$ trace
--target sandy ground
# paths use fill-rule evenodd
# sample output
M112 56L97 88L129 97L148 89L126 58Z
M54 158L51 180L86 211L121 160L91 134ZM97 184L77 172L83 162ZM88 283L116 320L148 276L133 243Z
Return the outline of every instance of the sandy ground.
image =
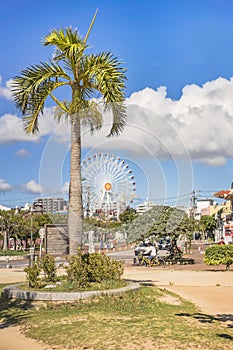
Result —
M131 266L125 267L124 277L131 280L154 284L159 287L168 289L195 303L203 313L214 315L218 315L218 317L224 317L233 320L233 271L213 270L206 270L200 265L194 266L184 266L180 267L168 266L164 269L137 267ZM0 350L50 350L52 349L25 337L20 331L19 326L5 328L1 329L1 323L0 325ZM24 281L26 276L23 271L19 269L0 269L0 283L8 283Z
M200 271L178 270L169 269L161 270L150 268L133 267L125 269L125 277L131 280L140 281L147 283L151 283L159 287L166 288L166 289L178 294L184 298L193 302L204 312L212 315L223 314L229 314L233 315L233 271Z

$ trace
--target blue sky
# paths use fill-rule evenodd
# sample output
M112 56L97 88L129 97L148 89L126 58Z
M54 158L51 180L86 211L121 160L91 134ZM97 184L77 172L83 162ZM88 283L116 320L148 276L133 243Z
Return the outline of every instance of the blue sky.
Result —
M9 91L10 80L26 66L49 60L53 51L41 45L41 38L54 28L76 27L84 36L94 13L98 7L98 14L89 41L94 52L111 51L122 59L127 70L127 87L126 94L128 110L128 127L118 139L106 140L108 121L100 133L92 139L85 133L83 147L83 156L102 151L110 151L128 162L134 173L137 187L135 205L148 198L158 203L177 204L188 204L192 189L200 189L200 198L212 195L216 191L229 188L233 178L233 78L233 2L229 0L186 0L104 1L53 1L14 0L0 4L1 51L0 66L0 203L10 207L28 202L41 195L65 194L64 190L69 179L68 160L69 142L69 132L66 126L56 127L53 121L52 102L48 101L45 116L41 118L41 134L31 139L23 133L20 113L14 108Z

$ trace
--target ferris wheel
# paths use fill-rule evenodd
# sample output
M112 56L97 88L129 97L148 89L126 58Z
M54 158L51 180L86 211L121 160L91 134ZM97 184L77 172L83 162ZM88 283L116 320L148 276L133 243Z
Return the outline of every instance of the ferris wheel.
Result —
M114 155L109 153L101 153L97 154L93 154L83 161L81 166L84 208L85 206L90 210L101 210L108 214L115 209L118 213L124 210L128 204L133 202L133 198L135 197L136 185L132 171L129 166L125 161Z

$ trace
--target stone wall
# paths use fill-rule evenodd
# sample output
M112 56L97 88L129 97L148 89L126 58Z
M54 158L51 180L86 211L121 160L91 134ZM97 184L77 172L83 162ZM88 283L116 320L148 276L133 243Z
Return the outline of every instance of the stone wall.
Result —
M66 255L69 253L68 238L68 229L67 225L46 225L45 228L45 253L48 254L59 256Z

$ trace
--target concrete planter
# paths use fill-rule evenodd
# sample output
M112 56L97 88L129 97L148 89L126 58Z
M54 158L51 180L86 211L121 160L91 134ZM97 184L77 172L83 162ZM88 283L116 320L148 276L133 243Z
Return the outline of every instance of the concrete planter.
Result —
M123 293L130 290L135 290L140 288L140 283L132 283L127 286L118 289L108 290L95 291L73 292L52 292L25 290L20 289L20 284L8 286L3 289L4 293L8 299L16 299L36 301L72 301L84 299L89 298L93 296L103 295L118 294Z

